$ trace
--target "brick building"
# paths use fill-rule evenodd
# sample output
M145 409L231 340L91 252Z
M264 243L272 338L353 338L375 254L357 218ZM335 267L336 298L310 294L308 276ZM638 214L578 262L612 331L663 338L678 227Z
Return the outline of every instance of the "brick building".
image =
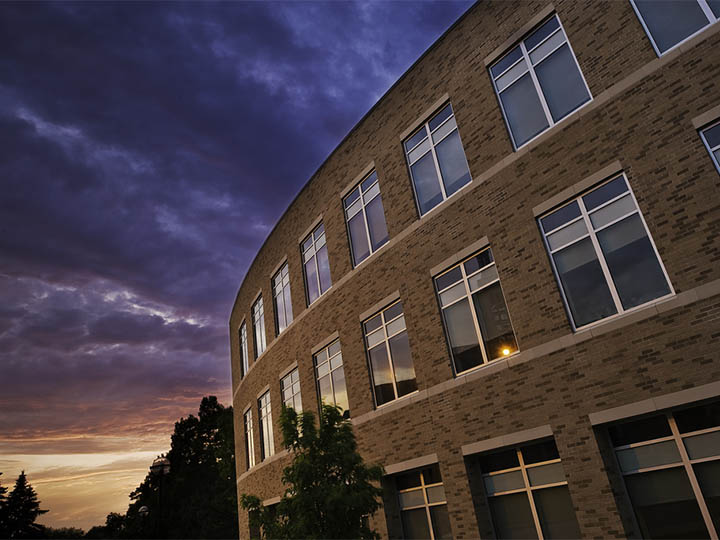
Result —
M559 0L515 3L489 1L477 3L421 57L351 131L300 192L262 246L240 288L230 320L238 493L256 493L270 505L282 495L281 472L289 459L280 446L277 420L282 403L317 411L320 396L349 410L363 456L386 467L384 509L372 521L384 537L428 538L525 537L716 537L720 527L720 28L717 0L582 2ZM248 536L247 514L240 510L240 531Z

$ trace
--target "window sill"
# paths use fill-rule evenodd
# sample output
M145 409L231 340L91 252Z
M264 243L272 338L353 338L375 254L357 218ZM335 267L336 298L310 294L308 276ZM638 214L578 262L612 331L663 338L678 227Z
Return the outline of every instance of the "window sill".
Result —
M584 109L592 104L595 98L590 94L590 99L558 121L519 146L514 148L515 153L525 149L535 143L540 143L545 136L555 132L559 126L561 126L572 119L581 116Z
M630 324L624 320L630 318L636 321L635 315L649 310L652 312L655 306L671 300L676 296L674 292L671 293L625 311L593 322L580 327L574 328L574 333L576 334L588 331L605 326L617 327L621 327ZM647 317L643 316L636 319L640 320Z
M248 476L253 473L256 472L265 466L280 459L284 457L290 453L288 450L284 449L269 457L259 463L257 463L252 467L240 475L235 483L239 483Z
M465 194L475 187L474 179L471 176L471 180L462 187L445 199L429 210L419 216L418 221L422 221L423 220L439 209L444 208L448 205L448 203L456 198L461 197L461 194Z
M418 394L420 390L419 389L414 391L400 397L396 398L393 400L385 403L381 405L376 405L374 410L383 410L410 398Z

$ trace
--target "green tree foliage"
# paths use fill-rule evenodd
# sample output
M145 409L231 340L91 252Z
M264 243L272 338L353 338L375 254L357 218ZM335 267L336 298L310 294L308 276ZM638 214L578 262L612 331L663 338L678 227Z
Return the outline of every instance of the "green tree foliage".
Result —
M27 480L26 474L22 471L15 483L14 487L4 502L6 526L6 537L12 539L41 538L43 534L43 527L35 522L38 516L49 511L40 509L40 503L37 498L37 494Z
M338 407L323 404L316 427L314 414L306 411L299 416L292 408L283 408L280 419L284 447L293 453L292 463L284 469L282 480L287 489L277 507L263 507L259 497L242 494L241 504L250 514L251 527L267 539L294 539L299 538L316 539L379 538L378 534L369 528L367 518L379 509L382 490L378 485L383 475L382 466L367 466L357 450L357 445L348 416L341 413Z

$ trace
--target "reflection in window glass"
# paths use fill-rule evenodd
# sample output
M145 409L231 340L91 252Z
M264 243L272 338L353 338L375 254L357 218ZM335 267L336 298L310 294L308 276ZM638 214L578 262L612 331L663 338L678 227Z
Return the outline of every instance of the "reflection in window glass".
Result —
M389 238L385 220L377 173L373 170L343 201L350 240L353 263L357 265L387 242Z
M295 368L287 375L281 379L281 392L283 403L285 407L292 408L298 413L302 412L302 406L300 390L299 376L299 372L297 368Z
M253 436L252 408L250 408L244 414L245 441L246 463L246 468L249 469L255 465L255 454Z
M718 122L706 128L700 132L703 141L710 154L711 158L720 173L720 122ZM720 10L720 0L718 0L718 10Z
M262 296L260 296L253 305L251 311L253 324L254 344L254 350L255 358L259 357L266 349L266 339L264 321L264 309Z
M438 465L433 465L427 468L396 476L396 483L403 527L403 539L430 539L439 540L452 539L452 533L447 508L444 489Z
M293 318L292 305L290 293L290 286L288 266L286 262L272 279L273 298L275 311L276 331L278 335L292 322Z
M308 305L314 301L331 287L330 269L324 227L322 223L303 241L301 246Z
M241 378L245 376L249 369L249 360L247 340L247 327L245 322L243 322L240 328L240 342L241 364Z
M336 405L345 410L349 410L346 384L345 380L341 350L339 339L335 341L314 355L315 370L319 396L321 402L325 404Z
M258 408L260 423L261 460L264 460L273 455L274 455L274 442L270 395L269 390L258 399Z

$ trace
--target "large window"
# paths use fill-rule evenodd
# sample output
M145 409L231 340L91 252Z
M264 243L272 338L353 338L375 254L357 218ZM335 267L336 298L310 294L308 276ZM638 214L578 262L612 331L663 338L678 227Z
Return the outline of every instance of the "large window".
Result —
M299 372L297 368L295 368L287 375L281 379L281 391L283 403L285 407L292 408L298 413L302 412L302 407L299 378Z
M292 304L291 299L288 265L286 262L272 279L273 298L275 311L276 333L279 335L293 320Z
M657 53L661 55L683 42L720 18L720 0L630 0Z
M485 490L497 538L580 538L581 534L573 508L563 467L554 440L548 440L490 454L479 457Z
M453 267L434 279L443 315L446 330L452 353L456 373L461 373L480 365L516 352L518 348L491 250L488 248Z
M417 386L413 362L408 339L402 303L398 301L381 312L368 320L363 325L372 378L376 404L381 405L417 390Z
M251 311L253 325L254 343L254 350L255 358L259 357L266 349L266 340L264 320L264 309L262 296L260 296L253 305Z
M350 241L353 260L355 266L368 257L387 242L389 238L384 213L377 173L373 171L344 199L343 203Z
M444 488L438 465L433 465L426 468L409 473L402 474L395 477L403 528L403 538L408 539L429 539L436 540L452 539L452 533L450 525Z
M417 203L421 216L449 197L471 181L469 169L451 105L448 104L403 143L412 178Z
M609 430L618 464L642 534L644 538L717 538L717 532L720 528L720 403L713 403L611 426Z
M322 223L302 242L302 255L308 305L312 303L331 287L330 269L324 227Z
M274 441L271 408L270 392L266 391L258 400L258 406L260 429L261 451L261 461L266 459L274 454Z
M670 284L655 247L625 176L621 174L610 181L540 219L540 226L574 327L578 328L596 321L634 308L671 293Z
M332 405L336 405L340 407L344 410L349 410L349 406L343 364L341 349L339 339L335 341L314 355L314 360L319 397L322 403Z
M249 357L248 353L247 330L247 326L245 322L243 322L240 328L239 336L240 340L241 367L241 378L245 376L249 369Z
M253 431L252 410L250 407L244 414L245 443L246 459L246 464L248 470L255 465L255 454L253 436Z
M590 93L566 35L557 15L553 16L523 40L489 69L515 148L520 147L591 99Z
M720 122L716 122L715 124L706 128L701 131L701 136L704 142L718 171L720 172ZM719 4L720 0L717 0Z

